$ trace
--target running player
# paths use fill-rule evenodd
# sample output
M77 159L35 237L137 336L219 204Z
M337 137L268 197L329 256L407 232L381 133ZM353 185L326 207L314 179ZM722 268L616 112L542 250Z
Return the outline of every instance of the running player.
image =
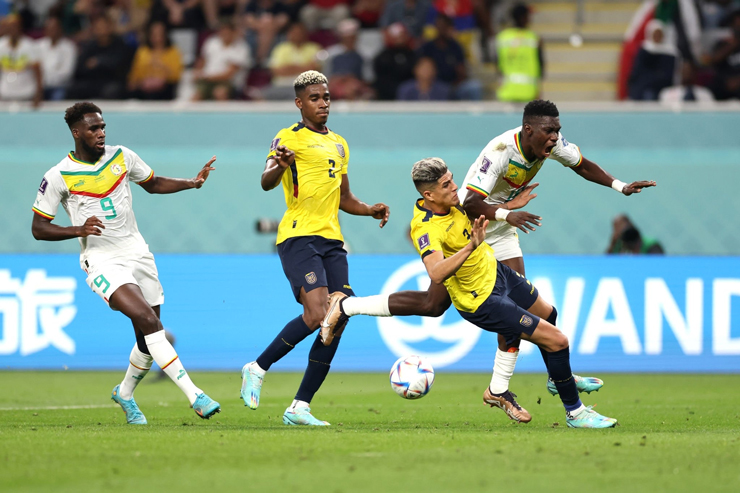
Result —
M369 216L379 220L381 229L386 223L391 213L387 205L380 203L371 206L362 202L351 193L347 172L350 154L346 140L326 127L330 104L328 81L324 75L315 71L307 71L299 75L294 81L295 103L301 113L302 121L280 131L272 143L261 181L262 188L267 191L281 184L286 200L287 210L278 228L277 244L282 266L296 300L303 305L303 314L290 321L256 360L243 366L241 396L249 409L257 409L263 380L267 370L318 328L326 313L328 291L353 295L348 278L348 266L338 219L338 210L354 215ZM285 411L282 421L288 425L330 425L325 421L316 419L310 412L309 404L327 376L339 342L339 336L325 347L319 334L310 349L308 365L294 401Z
M567 141L560 132L559 113L554 103L536 99L525 106L522 126L506 132L490 141L470 168L460 191L460 201L470 217L485 216L490 222L485 240L494 248L496 259L520 274L525 275L524 261L518 238L517 227L526 233L541 225L541 217L524 211L514 211L527 205L537 195L532 193L537 183L530 184L547 158L551 157L589 181L610 187L627 196L638 193L644 188L655 186L655 181L639 181L627 184L617 180L595 163L583 157L578 146ZM358 314L379 316L404 315L439 316L450 306L451 301L444 287L433 283L427 292L405 291L386 296L346 299L340 294L333 295L332 304L341 302L342 318ZM511 419L526 422L532 419L530 414L517 403L514 394L509 391L509 380L513 374L519 351L519 341L514 341L509 346L500 335L491 383L484 393L484 402L503 409ZM599 378L574 376L579 392L589 392L600 389L603 383ZM553 306L553 311L545 317L552 325L556 325L557 313ZM557 395L557 387L548 379L547 387L550 394ZM342 321L335 330L341 331Z
M209 176L215 157L211 158L194 179L178 179L156 176L150 167L136 154L124 146L105 146L106 126L100 108L88 101L75 104L66 110L65 118L75 142L75 149L44 175L33 208L32 234L38 240L55 241L78 238L81 246L80 265L88 275L86 282L113 310L119 311L131 319L137 340L130 354L130 362L123 381L113 389L111 398L123 408L128 424L148 424L133 397L134 390L147 373L154 360L185 394L194 410L202 418L207 419L221 410L219 403L210 398L192 382L173 347L166 338L160 318L160 305L165 301L153 255L138 230L132 207L131 180L152 194L166 194L201 187ZM64 227L53 223L60 202L70 218L72 226Z

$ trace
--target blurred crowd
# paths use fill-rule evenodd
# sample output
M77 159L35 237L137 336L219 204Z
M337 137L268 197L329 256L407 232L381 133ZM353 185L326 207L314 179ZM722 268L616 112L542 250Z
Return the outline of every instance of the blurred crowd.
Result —
M122 99L167 100L293 99L292 81L300 72L314 68L328 74L334 99L425 100L482 99L482 83L469 76L468 66L472 57L488 59L487 41L491 35L491 8L495 0L0 0L0 100Z
M625 82L622 96L641 101L658 100L665 102L692 101L707 102L740 98L740 0L655 0L646 3L636 14L626 40L621 65L621 79Z

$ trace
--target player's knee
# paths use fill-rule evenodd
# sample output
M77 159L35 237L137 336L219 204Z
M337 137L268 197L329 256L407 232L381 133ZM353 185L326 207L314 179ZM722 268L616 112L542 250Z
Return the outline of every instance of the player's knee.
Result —
M152 310L147 311L143 310L132 317L132 321L134 324L142 333L147 335L156 332L161 329L160 320Z
M446 311L446 307L432 301L426 300L422 307L422 312L421 316L434 317L439 317L443 315Z
M303 319L307 326L312 330L318 328L326 314L326 308L322 307L305 307L304 310Z
M567 337L563 333L559 331L555 331L552 338L552 342L549 344L552 351L555 352L569 348L569 342Z

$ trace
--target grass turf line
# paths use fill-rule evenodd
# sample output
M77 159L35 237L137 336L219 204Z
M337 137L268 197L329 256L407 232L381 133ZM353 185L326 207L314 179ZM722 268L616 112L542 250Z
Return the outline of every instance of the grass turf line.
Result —
M600 392L582 396L585 404L598 403L597 411L620 420L619 428L606 430L567 430L560 400L547 394L542 375L514 375L511 388L535 419L527 425L512 423L501 410L485 407L482 397L489 375L440 373L429 395L418 401L406 401L393 394L385 374L331 374L312 404L314 415L333 424L328 428L302 428L283 426L281 418L300 381L300 374L270 372L265 381L260 409L251 412L238 398L240 379L239 373L193 373L193 380L222 405L224 411L207 422L197 418L178 389L170 381L152 382L152 374L136 390L136 399L150 424L142 427L126 425L123 413L109 400L110 390L119 382L123 372L0 372L0 455L0 491L192 491L196 490L338 492L375 491L489 491L501 488L555 491L700 491L735 491L740 483L740 375L599 375L607 383Z

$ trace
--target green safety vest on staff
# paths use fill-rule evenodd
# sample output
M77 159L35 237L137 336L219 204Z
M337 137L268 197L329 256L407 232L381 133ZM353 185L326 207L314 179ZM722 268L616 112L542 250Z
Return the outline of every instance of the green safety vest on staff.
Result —
M541 67L539 49L539 37L532 31L527 29L513 28L507 28L496 36L499 68L503 76L502 82L497 91L497 98L502 101L528 102L537 98L539 80L542 72Z

